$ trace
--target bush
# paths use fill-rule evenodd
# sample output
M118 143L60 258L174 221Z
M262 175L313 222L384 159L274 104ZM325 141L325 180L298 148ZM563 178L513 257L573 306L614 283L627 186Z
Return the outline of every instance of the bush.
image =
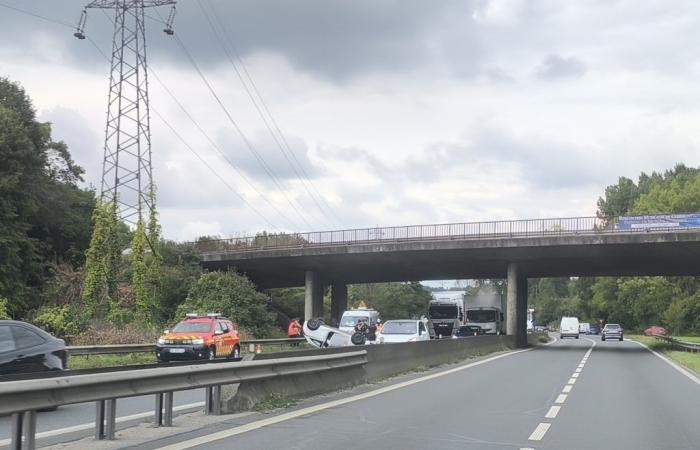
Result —
M256 290L254 284L244 276L233 272L210 272L201 275L191 288L185 301L177 309L176 318L182 318L187 313L221 313L238 324L242 328L250 332L257 337L262 337L268 334L273 322L273 317L268 311L267 306L268 300L266 296Z
M8 308L9 301L5 298L0 296L0 320L11 320L11 317L9 313Z
M72 336L78 334L81 330L81 325L79 321L75 319L75 315L67 304L62 306L44 306L38 310L32 322L37 326L58 337L64 338L68 336Z
M71 343L73 345L106 345L137 344L154 343L162 331L155 328L146 328L130 324L118 326L110 324L94 325L74 338Z

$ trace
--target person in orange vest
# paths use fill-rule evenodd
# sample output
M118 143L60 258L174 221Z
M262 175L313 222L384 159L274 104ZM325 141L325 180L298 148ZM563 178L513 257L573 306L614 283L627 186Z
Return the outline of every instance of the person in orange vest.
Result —
M294 318L295 319L291 320L288 326L288 337L290 338L294 338L301 337L302 333L302 327L298 319Z

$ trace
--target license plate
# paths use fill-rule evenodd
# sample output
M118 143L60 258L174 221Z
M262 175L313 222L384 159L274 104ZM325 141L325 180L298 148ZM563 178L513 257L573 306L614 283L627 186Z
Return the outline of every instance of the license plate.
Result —
M174 349L170 349L170 353L184 353L185 351L185 349L179 348L172 348Z

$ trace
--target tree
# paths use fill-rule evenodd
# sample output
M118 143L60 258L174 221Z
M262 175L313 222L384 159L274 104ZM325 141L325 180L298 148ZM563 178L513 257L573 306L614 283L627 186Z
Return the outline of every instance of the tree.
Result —
M268 300L265 295L257 291L254 284L244 276L233 272L209 272L201 275L191 288L185 301L177 309L177 317L183 317L187 313L193 312L200 313L221 313L255 336L262 337L269 333L273 320L267 308Z
M9 313L20 317L39 304L42 290L52 275L52 268L61 263L81 264L90 233L90 212L94 203L94 192L78 188L76 183L81 180L83 169L74 163L66 145L52 140L50 124L36 121L35 112L29 97L19 85L0 77L0 295L7 298Z

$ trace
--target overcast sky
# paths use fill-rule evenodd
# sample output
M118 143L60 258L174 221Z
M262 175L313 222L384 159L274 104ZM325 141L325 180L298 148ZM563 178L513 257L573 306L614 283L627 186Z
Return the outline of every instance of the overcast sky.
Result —
M208 165L204 164L153 114L153 161L165 237L186 241L204 233L232 236L273 228L299 231L386 225L594 215L596 198L621 175L636 178L640 171L665 170L679 162L700 166L700 88L700 1L570 0L476 0L472 1L346 0L180 0L175 21L176 32L245 136L238 133L174 39L163 33L159 16L167 17L169 8L150 9L147 21L151 103ZM53 122L53 138L67 142L76 161L86 169L86 184L100 185L109 63L88 40L73 39L71 28L9 9L8 5L69 25L76 23L85 0L0 0L0 75L21 82L33 99L41 120ZM244 75L247 70L294 154L285 155L254 107L231 63ZM90 10L85 32L104 53L110 54L112 29L107 13ZM265 160L265 169L245 142ZM188 117L163 87L187 110ZM218 40L208 20L220 31ZM302 171L311 181L299 181Z

